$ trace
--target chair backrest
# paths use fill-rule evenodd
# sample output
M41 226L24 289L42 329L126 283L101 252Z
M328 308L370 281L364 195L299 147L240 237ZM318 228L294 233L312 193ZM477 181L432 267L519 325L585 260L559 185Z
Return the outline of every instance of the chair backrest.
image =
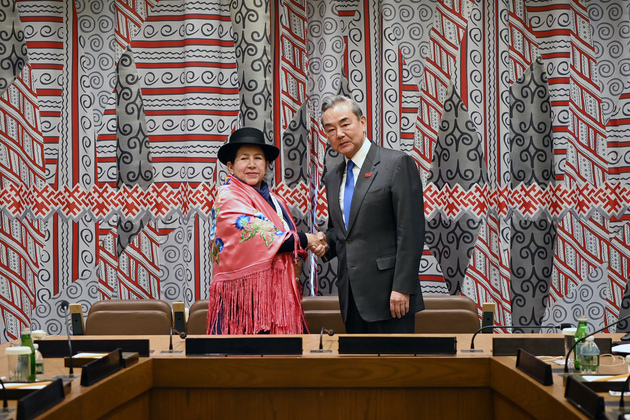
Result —
M311 310L340 310L338 296L306 296L302 298L302 304L304 311Z
M305 296L302 300L305 317L310 334L319 334L322 328L331 329L340 334L345 333L345 326L341 315L339 303L337 296Z
M172 314L170 305L164 301L153 299L119 299L98 301L93 304L88 312L87 318L85 322L85 335L157 335L170 334L172 323Z
M475 333L480 327L480 320L476 304L473 300L466 296L460 295L424 295L425 310L416 313L415 328L415 333Z
M470 298L464 295L456 295L438 294L432 295L428 294L424 294L423 297L426 309L432 310L437 309L464 309L478 314L478 312L476 303Z
M203 299L194 302L191 306L189 310L189 314L188 319L186 326L186 331L188 335L201 335L207 333L207 317L209 301L208 299Z
M156 310L147 310L145 311L97 311L88 316L86 323L86 335L166 335L170 334L171 322L171 318L162 311Z

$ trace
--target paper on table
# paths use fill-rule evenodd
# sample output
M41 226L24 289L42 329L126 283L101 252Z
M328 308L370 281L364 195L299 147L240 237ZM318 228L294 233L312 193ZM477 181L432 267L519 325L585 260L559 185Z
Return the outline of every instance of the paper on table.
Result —
M44 381L46 382L36 382L30 383L18 382L10 383L12 382L5 383L6 390L7 389L41 389L50 384L52 382L48 381Z
M622 345L618 345L611 348L611 352L614 353L621 353L630 354L630 344L620 344Z
M604 381L615 382L623 382L627 379L628 375L615 375L605 376L597 375L599 376L591 375L582 375L582 378L588 382L592 382L595 381L600 382Z
M72 357L75 358L100 358L104 357L108 355L107 353L77 353L77 354Z

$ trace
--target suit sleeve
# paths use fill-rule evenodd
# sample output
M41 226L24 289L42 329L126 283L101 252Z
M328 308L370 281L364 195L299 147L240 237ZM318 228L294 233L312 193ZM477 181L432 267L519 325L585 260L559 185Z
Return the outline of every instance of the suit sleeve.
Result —
M392 204L396 217L397 247L393 290L403 293L412 294L417 293L418 272L424 245L425 226L423 196L422 185L417 167L414 160L408 155L403 155L397 162L392 178Z

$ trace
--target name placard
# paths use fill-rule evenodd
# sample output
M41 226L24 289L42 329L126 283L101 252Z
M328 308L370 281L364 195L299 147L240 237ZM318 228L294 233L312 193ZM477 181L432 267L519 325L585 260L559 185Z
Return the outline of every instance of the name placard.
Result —
M43 413L65 399L63 380L59 378L54 380L48 385L41 389L30 393L18 401L16 420L23 420L32 419Z
M516 367L537 381L544 385L552 385L553 383L552 368L550 364L544 362L526 351L522 349L518 349Z
M522 349L535 356L564 356L564 337L522 337L517 334L506 334L493 337L493 355L498 356L512 356L517 355L519 349ZM611 353L612 342L612 338L596 338L595 341L600 350L601 354Z
M82 366L81 385L84 386L89 386L107 377L123 368L122 361L122 351L118 349L102 357Z
M186 339L186 355L295 355L301 355L303 352L303 344L302 337L266 336L214 336L210 337L195 338L191 337Z
M148 357L150 353L149 339L82 339L71 341L73 354L80 353L108 353L120 348L123 352L138 353L140 357ZM39 349L44 358L59 358L69 356L69 348L67 339L44 339L34 341L39 344Z
M605 405L604 398L586 386L579 378L579 376L572 375L567 377L565 392L565 397L567 400L590 418L595 419L605 419Z
M339 336L339 354L375 354L379 355L386 354L432 354L436 355L441 354L453 355L457 353L456 337L436 337L414 336L353 336Z

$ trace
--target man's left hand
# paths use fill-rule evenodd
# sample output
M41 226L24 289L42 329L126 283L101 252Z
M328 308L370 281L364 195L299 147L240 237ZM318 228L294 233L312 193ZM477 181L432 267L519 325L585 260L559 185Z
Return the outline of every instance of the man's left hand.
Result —
M409 312L410 295L402 293L396 291L392 291L390 297L390 310L393 318L401 318Z

